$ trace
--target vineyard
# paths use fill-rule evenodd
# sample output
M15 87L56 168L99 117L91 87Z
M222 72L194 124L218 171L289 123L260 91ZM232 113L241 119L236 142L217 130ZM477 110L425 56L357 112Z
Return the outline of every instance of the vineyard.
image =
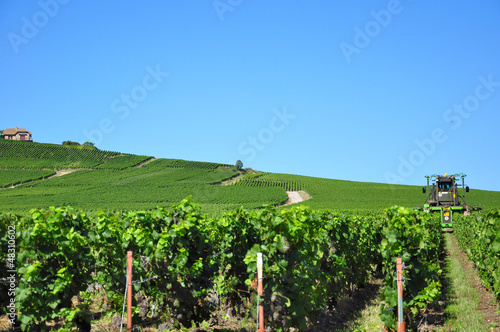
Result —
M297 191L304 190L304 183L297 179L297 176L287 175L282 174L262 173L256 174L251 174L232 184L236 186L253 187L279 187L284 189L287 191Z
M493 292L498 299L500 299L500 210L474 215L471 219L460 215L454 227L456 236L460 246L467 254L470 260L474 263L477 268L479 276L485 286Z
M87 147L61 146L33 143L6 141L0 141L0 187L7 187L14 184L23 184L15 188L0 191L0 208L5 211L26 211L32 208L46 208L50 206L71 205L89 210L105 209L110 210L153 209L159 206L168 206L190 196L214 214L241 206L248 208L258 208L266 204L277 205L286 202L288 197L282 188L262 188L228 187L218 185L223 181L239 174L233 165L172 159L156 159L147 156L125 155L113 152L106 152ZM47 179L48 176L55 174L55 170L62 168L73 168L71 174Z
M31 181L37 180L44 179L56 173L55 171L45 170L20 170L0 169L0 188L20 184Z
M152 157L145 156L129 155L118 155L106 160L106 162L96 167L96 168L101 169L106 169L123 170L130 167L133 167L139 164L147 161L152 159Z
M79 146L70 146L46 144L31 142L27 142L4 140L0 140L0 169L38 169L47 168L51 169L74 168L91 168L103 163L113 156L119 155L119 153L99 150L93 147Z
M18 210L27 205L34 207L42 207L47 206L47 200L52 205L65 205L69 204L91 210L101 209L118 210L152 208L158 205L165 206L181 200L185 197L191 195L197 202L211 204L226 204L232 208L243 205L249 208L258 207L268 203L277 205L288 200L285 191L280 188L261 188L225 187L211 184L233 175L235 171L223 169L211 172L209 170L193 168L172 168L158 169L146 168L130 168L119 172L101 169L76 171L70 174L52 179L28 183L16 189L16 196L4 191L0 193L0 205Z
M114 317L121 313L125 283L125 259L127 250L134 252L134 291L137 300L133 311L135 325L162 323L174 328L224 320L223 314L232 311L232 315L253 318L257 301L264 303L267 324L275 330L288 331L292 326L303 330L314 325L315 318L326 305L334 303L356 287L361 287L374 272L385 275L380 317L389 329L395 329L397 301L395 275L395 257L402 257L405 265L404 301L406 321L409 327L415 327L422 314L434 306L442 291L439 257L442 250L440 227L437 216L399 207L387 208L383 214L360 215L318 211L302 206L284 210L272 208L250 211L239 208L216 218L206 217L191 199L185 199L168 209L159 208L153 211L126 211L119 213L88 213L69 207L30 210L29 218L7 213L0 216L0 236L3 243L8 243L9 229L15 228L17 277L16 298L16 310L23 330L33 330L51 320L62 326L98 326L99 321L91 321L91 317ZM478 261L490 257L481 273L487 285L491 285L498 297L498 253L500 216L498 212L477 214L468 225L485 229L468 240L479 244L471 246L472 253L484 252ZM256 274L256 255L259 251L263 253L266 293L259 300L253 285ZM1 260L9 262L6 246L2 246ZM2 268L2 279L8 275ZM154 303L156 310L154 314L150 309Z
M68 207L40 210L32 209L28 218L5 213L0 217L3 241L9 225L15 225L17 242L16 255L18 278L26 281L17 286L16 303L21 325L28 330L52 320L68 326L82 326L90 324L93 310L110 317L120 313L125 283L124 266L126 251L134 251L134 279L142 282L134 283L134 291L143 300L137 303L134 316L135 322L147 321L168 322L173 328L215 319L218 311L233 310L235 315L253 315L257 298L252 286L256 269L256 252L263 252L267 292L261 300L265 303L268 325L277 330L287 330L291 327L308 328L325 305L333 303L356 286L362 286L376 270L386 275L381 317L390 329L394 327L396 302L394 286L395 256L403 257L406 267L405 303L409 322L414 322L422 310L433 304L441 293L438 258L441 248L439 224L434 216L398 207L387 209L384 214L348 215L297 207L280 211L271 207L252 211L237 209L216 218L205 217L189 198L169 209L160 208L154 211L132 211L110 214L101 211L91 214ZM149 309L152 303L156 303L157 313L153 316ZM102 302L98 306L95 302L98 297ZM2 260L8 256L4 250ZM78 306L72 305L77 298Z
M289 200L286 191L305 191L312 197L306 204L314 209L329 209L339 211L380 212L388 206L397 205L410 207L422 205L424 197L419 195L421 188L412 186L346 181L276 173L238 171L235 166L210 162L190 161L175 159L155 159L151 157L104 151L84 146L67 146L2 140L0 144L0 189L0 210L24 213L32 208L47 208L51 206L71 205L91 212L101 209L115 211L146 209L154 209L158 206L168 206L189 196L202 206L203 211L210 215L216 215L242 206L248 209L260 208L265 205L279 206ZM473 190L469 194L469 204L476 204L491 208L500 208L500 192ZM63 176L47 178L56 171L71 168L71 173ZM5 188L15 184L16 188Z
M255 187L278 187L288 190L298 191L304 189L313 199L307 201L307 205L315 209L329 209L355 211L365 211L382 210L388 206L397 205L411 207L422 205L425 198L421 193L421 187L401 185L391 185L385 184L328 179L288 174L268 173L259 173L255 174L246 174L231 184L232 186ZM468 204L478 204L490 208L500 208L500 192L491 192L472 189L468 196Z
M151 168L163 168L167 167L180 168L196 168L210 170L214 170L220 167L231 167L232 165L213 163L209 162L189 161L177 159L159 159L145 166Z
M174 168L158 170L152 169L145 170L132 168L121 172L116 172L109 170L80 170L64 176L42 181L28 183L17 189L16 196L8 195L3 196L4 192L0 192L0 204L14 210L19 209L28 204L34 207L44 207L49 199L51 205L65 205L69 204L88 209L118 209L123 210L131 208L151 208L158 205L166 206L180 200L190 195L199 203L228 204L234 208L241 205L248 207L258 207L268 203L277 205L287 200L287 194L280 188L269 189L263 188L244 188L238 187L228 188L208 183L232 175L232 171L220 170L209 174L207 170L193 168L187 169ZM24 201L19 200L19 196L24 196Z
M192 326L212 326L226 321L229 316L254 322L257 303L264 303L266 325L276 331L305 330L315 327L317 317L328 307L335 307L340 300L363 286L375 275L382 275L383 287L379 317L389 330L394 330L397 318L396 257L401 257L404 264L404 316L408 328L414 329L427 313L435 309L443 291L443 270L439 259L444 249L438 215L414 211L412 207L423 204L420 187L326 179L295 175L239 170L233 165L175 159L164 159L103 151L91 147L54 145L0 140L0 260L16 267L15 297L20 326L26 331L44 329L47 321L63 330L72 328L106 330L105 322L119 319L124 299L126 252L134 252L134 322L140 326L160 326L186 329ZM487 212L455 217L454 230L460 245L474 263L485 286L500 299L500 192L471 190L467 203L485 205ZM264 255L265 292L261 298L255 289L257 252ZM306 202L308 206L281 206L289 199L285 191L306 191L312 198ZM10 284L1 283L1 309L6 311ZM0 279L7 280L7 269L1 268ZM62 176L52 176L64 169L72 171ZM15 243L15 254L7 244Z

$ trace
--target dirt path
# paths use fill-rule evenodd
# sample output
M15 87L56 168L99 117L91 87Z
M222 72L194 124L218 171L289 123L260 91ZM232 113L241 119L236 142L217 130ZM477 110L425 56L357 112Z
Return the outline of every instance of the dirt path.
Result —
M293 204L301 202L311 198L311 197L307 192L303 191L286 191L287 194L289 198L287 202L284 205L283 203L284 206Z
M154 161L158 159L159 158L155 158L154 157L150 158L138 164L133 166L134 167L141 167Z
M49 177L46 178L48 179L53 177L57 177L62 176L68 174L69 174L78 170L81 170L79 169L65 169L61 170L57 170L55 174Z
M244 175L240 173L241 174L239 174L235 176L225 180L220 183L221 185L226 186L231 185L241 180L244 176Z
M64 169L62 170L58 170L57 169L56 174L51 175L41 179L30 180L20 183L15 184L4 188L7 188L12 189L24 184L36 181L39 181L48 179L65 175L83 169Z

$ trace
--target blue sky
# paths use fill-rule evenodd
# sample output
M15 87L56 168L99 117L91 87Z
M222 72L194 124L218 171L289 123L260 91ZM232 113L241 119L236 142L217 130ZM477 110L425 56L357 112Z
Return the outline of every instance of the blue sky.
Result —
M113 1L41 0L1 2L0 7L0 110L0 128L20 126L32 131L34 141L60 144L63 140L92 141L101 149L171 158L229 163L242 160L245 167L265 171L360 181L423 185L426 173L466 173L470 188L500 191L500 179L497 175L500 162L500 3L495 0L474 2L466 1L261 1L234 0L180 1Z

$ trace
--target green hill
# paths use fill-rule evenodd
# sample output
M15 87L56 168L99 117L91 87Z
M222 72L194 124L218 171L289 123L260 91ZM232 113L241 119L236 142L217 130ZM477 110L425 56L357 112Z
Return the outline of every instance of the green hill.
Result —
M412 206L422 205L425 199L420 186L395 185L327 179L286 174L238 171L234 166L209 162L190 161L175 159L155 159L149 156L140 156L100 150L92 147L68 146L28 142L0 141L0 211L27 211L31 208L45 208L49 206L71 205L87 210L107 209L112 210L152 209L158 206L169 206L190 195L208 213L213 214L243 206L250 209L257 208L267 204L280 205L289 200L285 190L302 191L312 197L305 203L314 209L350 210L366 211L383 209L393 205ZM488 208L500 208L500 192L472 190L467 197L468 204L484 206Z

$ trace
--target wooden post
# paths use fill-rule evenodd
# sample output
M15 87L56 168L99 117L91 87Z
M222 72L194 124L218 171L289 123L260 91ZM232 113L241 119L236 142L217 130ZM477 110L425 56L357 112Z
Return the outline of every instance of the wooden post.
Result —
M127 254L127 278L128 282L127 289L127 332L132 332L132 264L133 260L132 255L132 251L128 251Z
M262 270L263 264L262 253L257 253L257 267L258 289L257 287L259 299L260 298L264 295L263 292L263 283ZM264 307L262 301L259 302L258 313L258 332L265 332L264 325Z
M397 278L398 300L398 315L397 332L405 332L405 324L403 316L403 282L402 269L403 271L402 262L402 258L397 258Z

